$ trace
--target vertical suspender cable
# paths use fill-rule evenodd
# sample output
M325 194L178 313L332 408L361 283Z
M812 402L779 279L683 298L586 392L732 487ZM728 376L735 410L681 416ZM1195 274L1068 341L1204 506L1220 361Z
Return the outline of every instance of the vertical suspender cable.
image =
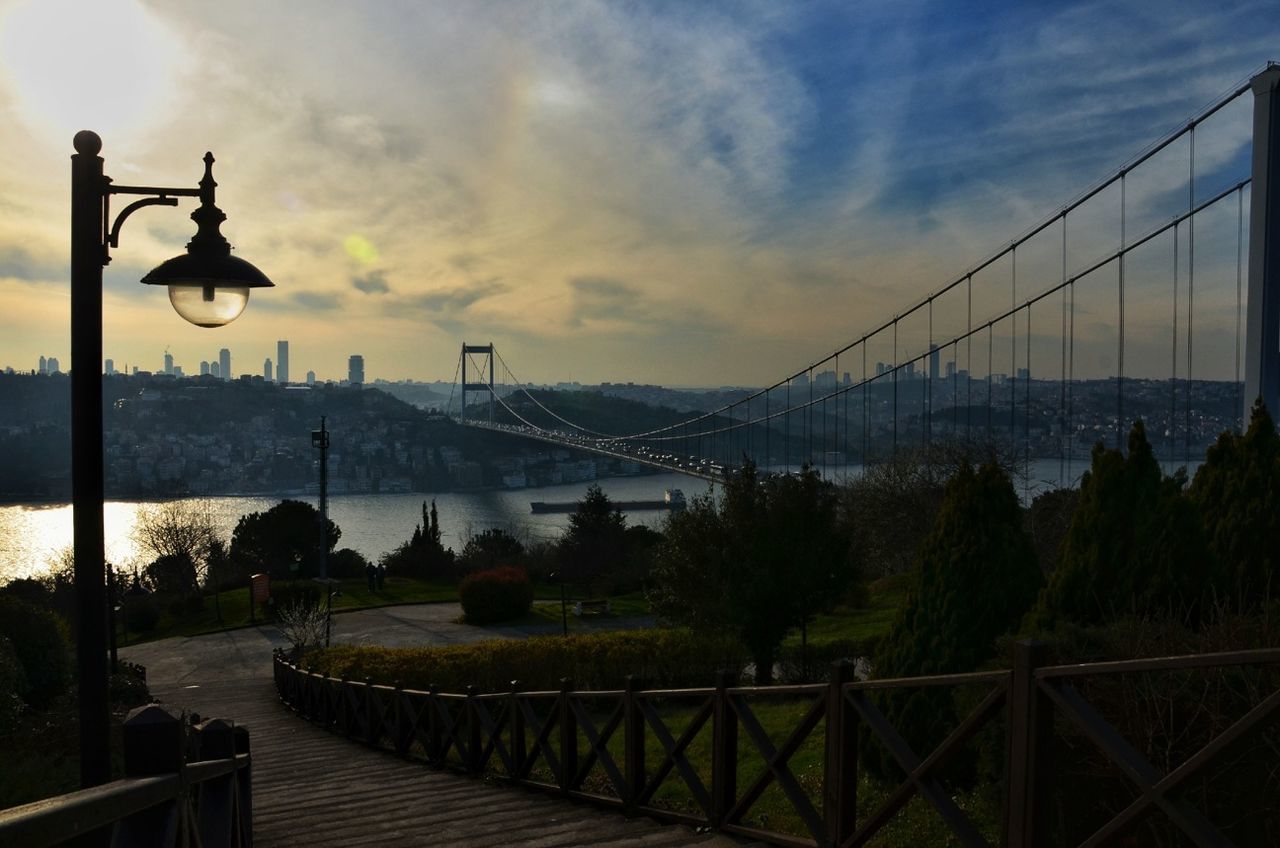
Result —
M867 348L865 340L862 344L862 445L861 461L865 469L868 463L870 418L868 404L869 379L867 365Z
M1009 436L1011 441L1016 440L1016 414L1017 400L1016 391L1018 384L1017 376L1018 372L1016 361L1016 331L1017 325L1015 311L1017 307L1017 249L1015 244L1011 252L1011 311L1010 318L1011 350L1010 371L1008 375L1010 392L1010 425Z
M992 429L993 399L992 395L993 385L993 359L994 337L994 325L989 321L987 325L989 342L987 378L987 439L988 447L994 444Z
M1178 315L1179 263L1180 258L1179 241L1179 226L1175 225L1173 232L1173 307L1170 397L1170 409L1167 438L1167 458L1169 462L1175 462L1176 438L1177 403Z
M1025 366L1027 375L1025 381L1024 414L1024 455L1025 469L1024 498L1029 498L1031 474L1030 415L1031 385L1031 320L1032 306L1028 303L1026 316L1026 347Z
M933 299L931 296L928 301L928 343L927 360L925 370L926 387L925 398L925 405L927 409L927 419L925 428L925 443L926 447L931 443L933 412L933 383L937 376L934 370L935 353L933 335Z
M1067 474L1068 480L1074 481L1073 464L1074 452L1074 287L1074 281L1068 285L1069 295L1069 327L1067 401Z
M972 348L973 344L972 331L972 274L966 276L967 286L967 308L966 331L967 354L966 361L966 441L970 442L969 450L972 448L972 383L973 379L972 358Z
M1064 285L1062 293L1062 319L1061 335L1062 345L1060 361L1060 389L1058 419L1060 461L1059 466L1059 487L1066 487L1066 451L1067 437L1066 414L1067 320L1067 290L1065 286L1067 275L1067 261L1066 216L1065 211L1062 217L1062 281Z
M1126 182L1127 172L1122 171L1120 178L1120 245L1121 251L1118 261L1118 322L1117 353L1117 399L1116 437L1118 450L1124 450L1125 419L1124 414L1124 360L1125 338L1125 269L1126 255L1124 251L1126 244Z
M1195 242L1194 213L1188 219L1188 279L1187 302L1187 345L1186 389L1184 401L1185 420L1184 433L1184 462L1189 463L1192 433L1192 412L1193 346L1193 315ZM1195 124L1189 130L1189 211L1195 209Z
M898 320L896 316L893 323L893 357L892 361L893 399L893 415L892 446L893 456L897 456L898 428L898 383L899 367L898 356Z

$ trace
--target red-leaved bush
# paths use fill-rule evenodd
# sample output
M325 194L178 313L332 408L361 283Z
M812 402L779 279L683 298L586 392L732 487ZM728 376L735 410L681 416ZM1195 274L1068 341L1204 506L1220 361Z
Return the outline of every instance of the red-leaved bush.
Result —
M508 566L502 566L492 569L473 573L464 578L459 585L459 593L466 621L471 624L487 624L511 620L526 614L531 609L533 598L533 587L525 569Z

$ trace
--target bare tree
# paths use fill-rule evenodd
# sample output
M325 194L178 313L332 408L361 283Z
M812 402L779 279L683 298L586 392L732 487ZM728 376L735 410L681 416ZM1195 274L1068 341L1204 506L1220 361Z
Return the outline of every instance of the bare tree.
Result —
M210 553L218 538L209 502L202 500L173 500L139 507L131 539L151 561L147 568L148 575L159 591L198 592L208 565Z

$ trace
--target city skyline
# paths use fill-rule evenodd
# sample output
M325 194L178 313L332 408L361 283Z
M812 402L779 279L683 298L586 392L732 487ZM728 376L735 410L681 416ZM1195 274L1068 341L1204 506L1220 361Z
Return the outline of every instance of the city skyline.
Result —
M86 127L102 132L107 172L121 182L194 184L206 148L218 158L219 199L231 243L280 285L254 294L244 317L212 337L188 327L136 279L191 238L190 206L139 213L106 271L105 352L118 363L155 365L153 351L167 346L190 375L218 346L233 348L242 364L271 357L270 339L291 338L298 346L288 371L341 380L351 349L367 354L373 378L449 380L463 338L490 338L511 353L527 382L628 380L676 385L764 384L839 345L938 286L1109 171L1274 55L1280 24L1254 3L1000 5L811 3L640 7L610 3L510 8L399 3L365 6L227 3L215 15L195 3L158 8L130 0L94 3L0 1L0 110L7 155L0 167L0 361L18 367L54 350L67 369L66 204L71 133ZM1206 130L1198 148L1207 175L1238 158L1247 141L1237 109ZM1162 346L1135 335L1130 370L1158 377ZM1210 377L1230 346L1208 326L1196 371ZM77 72L112 67L110 92L79 85ZM1080 359L1085 375L1112 369L1101 343ZM1135 211L1160 193L1160 184L1130 196ZM1202 276L1229 288L1234 279L1205 265ZM927 356L927 340L908 342L908 355ZM1081 242L1072 267L1097 252ZM446 48L461 41L480 46L463 54ZM134 44L130 63L112 45ZM305 20L301 38L283 38Z

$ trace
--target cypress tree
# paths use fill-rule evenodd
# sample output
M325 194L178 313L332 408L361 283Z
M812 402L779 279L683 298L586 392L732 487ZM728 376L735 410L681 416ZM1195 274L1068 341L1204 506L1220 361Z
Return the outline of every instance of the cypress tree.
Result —
M1049 629L1064 619L1085 624L1101 623L1126 614L1172 614L1192 623L1203 614L1216 588L1216 573L1198 512L1184 491L1185 475L1164 476L1146 438L1144 424L1138 420L1130 431L1128 457L1099 443L1093 449L1091 469L1082 478L1078 505L1064 543L1061 559L1028 622L1031 629Z
M1030 538L1024 530L1021 509L1011 481L997 465L987 463L976 471L965 465L948 481L934 527L921 546L908 594L889 635L875 659L874 670L878 678L903 677L972 671L993 657L997 639L1014 628L1035 600L1042 579ZM917 690L905 689L886 690L879 701L889 720L922 758L935 746L955 719L950 691L935 687ZM881 758L879 771L887 771L887 759Z
M1255 609L1280 594L1280 558L1274 546L1280 537L1280 441L1273 420L1259 399L1253 407L1249 428L1242 436L1225 431L1209 450L1205 462L1197 472L1187 492L1203 517L1209 549L1222 568L1222 599L1243 612Z

